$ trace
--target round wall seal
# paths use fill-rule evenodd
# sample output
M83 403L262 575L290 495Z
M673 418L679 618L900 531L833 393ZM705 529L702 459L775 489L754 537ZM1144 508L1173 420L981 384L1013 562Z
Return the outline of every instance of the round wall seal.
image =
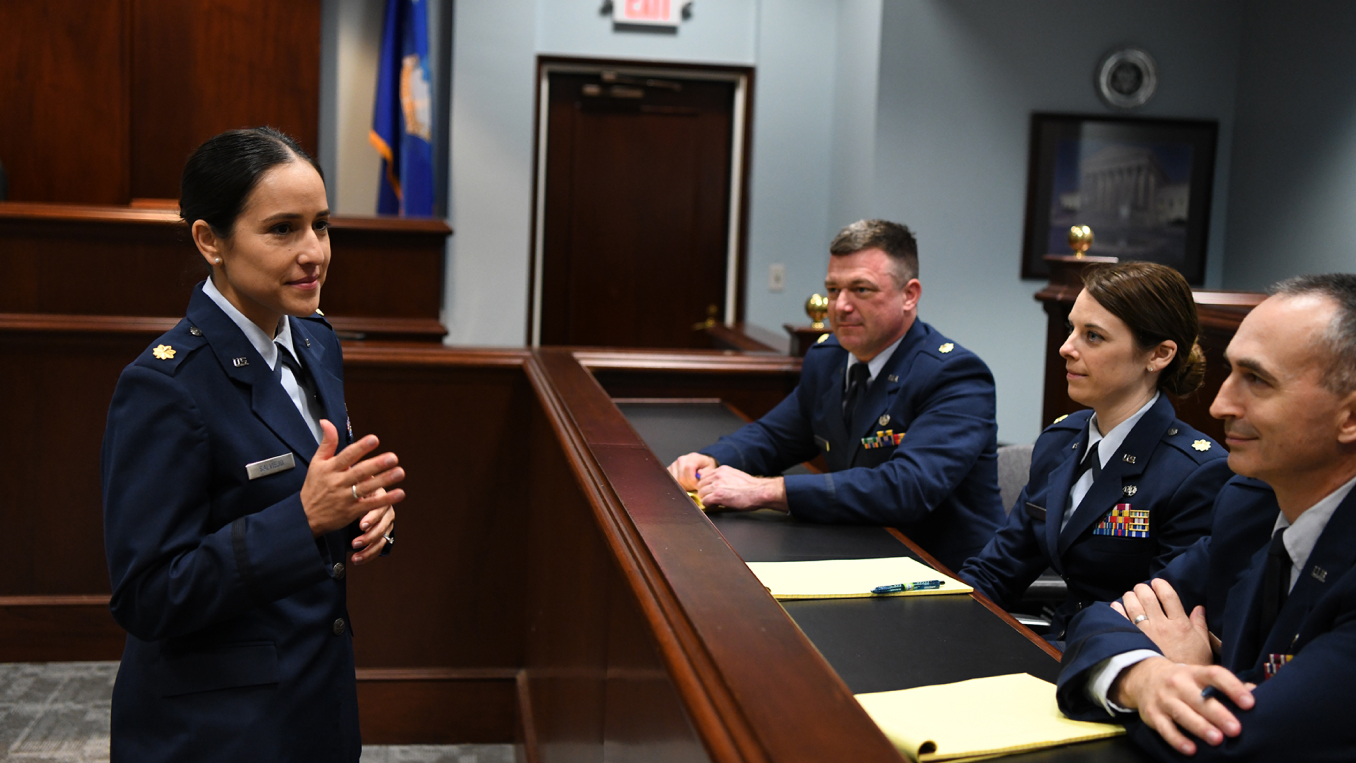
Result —
M1109 106L1120 109L1134 109L1143 106L1154 94L1158 81L1156 63L1148 53L1138 48L1125 48L1111 53L1102 59L1096 70L1096 82L1099 95Z

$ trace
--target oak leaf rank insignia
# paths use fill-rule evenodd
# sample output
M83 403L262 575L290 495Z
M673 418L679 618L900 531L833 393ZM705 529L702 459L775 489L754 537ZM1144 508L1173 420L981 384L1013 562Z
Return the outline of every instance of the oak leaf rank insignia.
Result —
M161 360L165 360L172 359L177 352L171 346L162 344L154 348L152 352L154 357Z

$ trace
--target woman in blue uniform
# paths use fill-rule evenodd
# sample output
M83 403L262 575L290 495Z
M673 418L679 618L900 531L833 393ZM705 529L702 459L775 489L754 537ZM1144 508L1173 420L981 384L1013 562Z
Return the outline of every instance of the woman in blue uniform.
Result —
M190 157L182 176L180 209L211 277L194 288L185 319L150 345L121 375L111 404L102 454L106 550L112 585L111 612L129 634L113 694L111 738L112 761L357 761L360 754L353 655L345 593L346 566L370 563L394 543L394 507L405 495L393 486L405 477L394 454L371 455L379 443L373 435L354 441L344 405L341 350L335 335L317 308L331 259L325 186L317 164L289 138L267 127L223 133L206 142Z
M1217 492L1232 475L1227 466L1227 453L1213 440L1178 419L1168 397L1187 395L1201 384L1205 360L1197 342L1198 323L1192 291L1179 272L1158 264L1135 262L1088 270L1070 315L1070 333L1059 354L1065 359L1069 398L1092 409L1061 417L1045 430L1034 446L1029 480L996 536L962 567L958 575L1001 606L1013 609L1029 585L1047 568L1053 568L1067 582L1068 596L1055 610L1048 639L1059 644L1071 616L1090 602L1112 600L1159 572L1172 559L1209 531L1211 508Z

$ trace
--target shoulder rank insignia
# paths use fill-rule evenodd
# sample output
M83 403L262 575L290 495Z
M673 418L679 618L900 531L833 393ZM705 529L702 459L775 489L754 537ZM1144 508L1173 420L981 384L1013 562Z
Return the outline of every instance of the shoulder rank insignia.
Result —
M321 316L322 317L326 316L325 315L322 310L316 308L315 312L316 314Z
M176 352L171 346L162 344L153 349L153 356L160 360L167 360L171 359L175 356Z
M1059 416L1052 421L1052 425L1057 424L1064 420L1068 418L1068 414L1064 414Z
M876 449L886 447L890 447L898 445L904 437L905 433L894 434L891 430L878 430L875 437L862 438L861 442L865 449Z
M816 340L816 344L822 343L827 340L830 334L829 333L825 333L820 335L818 339Z
M1130 503L1119 503L1105 516L1091 534L1101 536L1132 538L1149 538L1150 510L1133 510Z
M1208 451L1211 447L1211 441L1204 439L1197 439L1192 444L1193 449L1202 452Z
M949 353L954 350L955 346L954 343L949 342L942 344L939 348L939 352L944 354Z

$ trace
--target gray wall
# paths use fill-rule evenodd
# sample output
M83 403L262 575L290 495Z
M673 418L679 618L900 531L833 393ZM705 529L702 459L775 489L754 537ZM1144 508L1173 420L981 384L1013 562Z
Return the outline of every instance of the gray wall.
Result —
M748 321L781 332L782 323L806 323L803 305L808 295L823 290L828 210L831 202L830 182L833 111L825 106L835 94L834 31L837 11L834 0L763 0L760 4L755 91L747 260L746 312ZM784 290L777 294L768 290L769 265L783 264L786 276Z
M1252 0L1244 5L1243 59L1240 72L1228 225L1229 246L1223 284L1228 289L1261 290L1274 281L1297 274L1356 270L1356 72L1351 41L1356 39L1356 4L1339 0L1279 4Z
M1131 42L1146 48L1158 61L1162 81L1157 95L1139 115L1219 119L1221 140L1215 187L1216 210L1226 209L1240 21L1236 3L1223 0L1197 2L1093 0L914 0L884 3L872 199L862 212L899 220L914 228L919 239L923 318L980 355L993 369L998 386L999 439L1012 442L1033 441L1042 426L1040 406L1046 319L1033 295L1043 283L1019 280L1029 147L1030 112L1112 113L1095 96L1092 70L1103 53ZM1215 214L1210 231L1208 283L1219 284L1225 240L1224 214Z

